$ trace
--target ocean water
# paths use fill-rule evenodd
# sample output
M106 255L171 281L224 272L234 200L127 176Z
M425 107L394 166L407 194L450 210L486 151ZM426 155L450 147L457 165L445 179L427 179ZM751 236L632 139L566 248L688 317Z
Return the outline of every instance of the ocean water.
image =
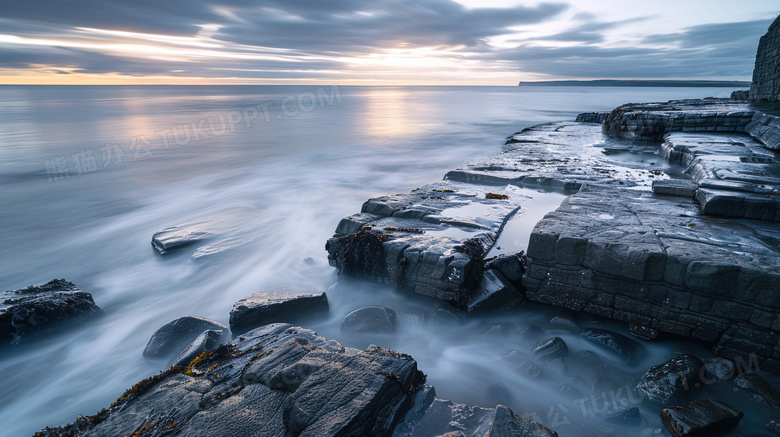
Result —
M182 315L199 315L227 324L231 304L248 294L279 286L301 286L330 291L331 315L307 326L348 346L363 347L373 343L413 355L441 397L486 406L502 402L553 427L563 436L585 435L582 426L597 434L604 425L557 390L571 374L548 369L540 381L519 377L496 357L512 349L528 355L532 342L513 335L521 327L550 320L550 309L531 307L520 315L467 322L460 335L408 324L392 337L344 338L338 326L345 314L363 305L384 305L404 314L430 313L433 302L401 296L371 284L340 283L323 247L342 217L358 211L367 197L403 192L441 179L447 170L499 152L506 136L544 121L573 120L578 112L606 111L624 103L727 95L732 90L713 88L477 87L325 87L284 86L130 87L0 87L0 289L9 290L64 277L91 294L105 313L98 318L30 342L0 349L0 436L26 436L44 427L65 424L107 406L132 384L167 367L168 362L146 360L141 353L151 334L162 325ZM166 227L197 222L220 235L210 243L189 247L162 257L150 245L152 234ZM650 365L660 363L682 350L698 350L696 346L671 341L647 346L648 354L640 366L631 370L601 351L593 350L616 369L616 385L629 384ZM652 410L642 406L644 424L629 431L638 436L660 426ZM563 334L572 352L592 349L574 334ZM740 429L760 423L759 417L747 417ZM543 193L538 193L541 205L553 204ZM521 241L527 225L516 234Z

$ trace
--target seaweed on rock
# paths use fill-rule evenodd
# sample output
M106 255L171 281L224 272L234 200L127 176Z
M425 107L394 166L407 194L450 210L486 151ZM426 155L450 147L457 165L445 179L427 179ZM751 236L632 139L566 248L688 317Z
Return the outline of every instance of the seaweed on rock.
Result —
M338 245L335 252L335 258L341 273L358 277L362 277L374 279L383 277L385 270L385 256L382 242L386 241L388 236L384 234L364 228L356 233L343 236L338 239Z

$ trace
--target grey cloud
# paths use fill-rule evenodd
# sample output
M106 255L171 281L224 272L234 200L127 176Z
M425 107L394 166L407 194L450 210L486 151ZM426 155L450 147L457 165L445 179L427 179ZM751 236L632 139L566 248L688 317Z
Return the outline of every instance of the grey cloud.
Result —
M450 0L379 0L368 4L358 3L334 11L312 10L296 6L304 1L275 3L271 1L263 3L283 10L286 14L278 14L266 9L251 9L240 11L243 23L233 22L220 29L219 38L237 43L278 47L290 47L327 52L352 53L374 48L455 45L478 46L485 38L510 32L509 26L543 22L555 16L568 7L563 3L543 3L535 7L490 8L468 9ZM291 20L287 14L292 14L299 18Z
M742 45L752 42L757 46L759 37L765 33L772 20L755 20L755 21L709 24L690 27L679 33L650 35L642 41L647 44L675 44L682 48L692 48L716 45Z

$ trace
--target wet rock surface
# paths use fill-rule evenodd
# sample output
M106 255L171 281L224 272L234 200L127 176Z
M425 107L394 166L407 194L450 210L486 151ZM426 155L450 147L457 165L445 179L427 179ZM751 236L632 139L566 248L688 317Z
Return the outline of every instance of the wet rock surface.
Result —
M647 398L662 405L667 405L684 400L690 393L700 387L699 378L699 373L703 366L702 360L690 354L681 354L662 364L650 368L641 378L637 388L642 391Z
M773 368L780 355L773 332L780 326L774 297L779 293L777 273L780 269L780 227L775 223L752 220L719 218L702 216L694 199L660 197L648 192L614 190L598 187L583 187L580 192L567 198L557 210L546 215L532 231L528 249L528 270L523 280L527 299L623 321L642 327L649 333L655 330L714 343L719 355L728 358L756 353L762 366Z
M144 357L157 358L169 356L179 352L186 346L206 331L213 331L219 335L218 342L222 338L228 336L228 329L226 326L214 321L196 316L186 316L174 320L161 327L152 335L143 352Z
M63 279L55 279L43 285L37 286L32 286L12 291L5 291L0 294L0 344L9 343L18 343L36 334L53 331L58 326L67 321L73 321L97 315L101 312L90 294L79 289L74 284Z
M611 112L604 124L605 129L611 137L635 140L660 142L665 134L672 132L744 132L745 128L752 120L754 113L745 102L734 101L729 99L705 99L701 100L680 100L656 103L627 104L617 108Z
M698 186L695 196L704 214L731 217L739 217L780 222L780 157L774 152L747 135L729 134L712 134L706 135L673 133L666 136L662 148L667 158L681 163L687 167L686 171Z
M447 173L444 181L418 188L410 193L378 197L365 202L360 213L342 219L333 237L327 243L330 264L346 274L378 280L404 290L450 302L461 308L473 310L490 300L492 306L511 308L523 305L522 294L516 291L519 284L518 273L525 265L497 262L486 269L484 259L508 220L522 218L529 198L515 192L512 187L556 190L569 193L576 192L584 183L624 187L650 186L654 180L669 179L663 172L670 167L658 153L657 147L613 140L603 134L600 125L562 122L546 124L527 129L512 136L498 156Z
M256 327L270 323L287 322L293 322L304 318L308 320L320 318L327 315L329 307L326 293L312 290L300 290L285 288L270 290L250 295L236 302L230 313L230 327L234 334L247 331Z
M580 335L585 339L606 349L617 355L625 361L630 366L634 366L638 361L643 351L642 347L640 343L626 336L612 331L596 328L587 328L580 331Z
M559 337L554 337L543 341L536 344L532 352L533 355L536 360L543 364L548 364L557 359L562 359L568 355L568 348L564 340Z
M425 385L425 375L417 369L417 363L409 356L376 347L349 354L340 343L319 337L312 331L286 324L272 324L251 331L230 342L203 353L184 367L176 367L139 383L123 395L110 407L89 418L79 417L74 423L58 428L46 428L36 436L95 435L223 436L229 435L276 436L288 435L311 436L375 435L426 436L457 432L470 436L558 436L554 432L537 423L517 415L503 405L492 408L473 407L436 398L433 388Z
M206 351L210 351L214 349L224 340L226 340L226 330L206 330L199 335L185 346L181 350L173 362L172 366L179 367L183 367Z
M777 435L780 434L780 396L777 392L764 378L757 374L753 373L745 373L735 378L733 384L734 391L743 394L757 403L769 409L770 413L766 422L766 427Z
M660 414L663 422L670 434L674 437L681 437L710 436L715 437L724 435L735 428L744 415L741 411L721 401L708 399L695 401L678 406L663 409Z

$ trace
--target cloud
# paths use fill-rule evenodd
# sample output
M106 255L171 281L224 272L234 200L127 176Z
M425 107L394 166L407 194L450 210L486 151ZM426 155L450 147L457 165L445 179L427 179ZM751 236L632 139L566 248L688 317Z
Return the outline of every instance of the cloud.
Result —
M561 47L540 46L532 43L525 44L513 49L494 51L485 55L491 59L506 62L520 72L548 75L557 78L746 78L751 76L759 38L764 34L771 20L759 20L742 22L709 24L686 28L682 32L649 36L643 39L641 44L629 47L606 47L590 43L589 38L581 37L578 42L589 43L575 46ZM592 37L594 41L599 42L597 37Z
M543 3L535 7L488 8L468 9L450 0L380 0L368 3L350 1L334 2L337 6L332 9L307 8L308 1L297 0L292 2L280 1L263 2L269 7L242 10L240 16L242 20L226 24L218 33L219 38L236 43L277 47L290 47L319 52L353 53L388 48L451 45L478 46L488 37L509 33L512 26L539 23L554 17L567 8L566 4L554 3Z

